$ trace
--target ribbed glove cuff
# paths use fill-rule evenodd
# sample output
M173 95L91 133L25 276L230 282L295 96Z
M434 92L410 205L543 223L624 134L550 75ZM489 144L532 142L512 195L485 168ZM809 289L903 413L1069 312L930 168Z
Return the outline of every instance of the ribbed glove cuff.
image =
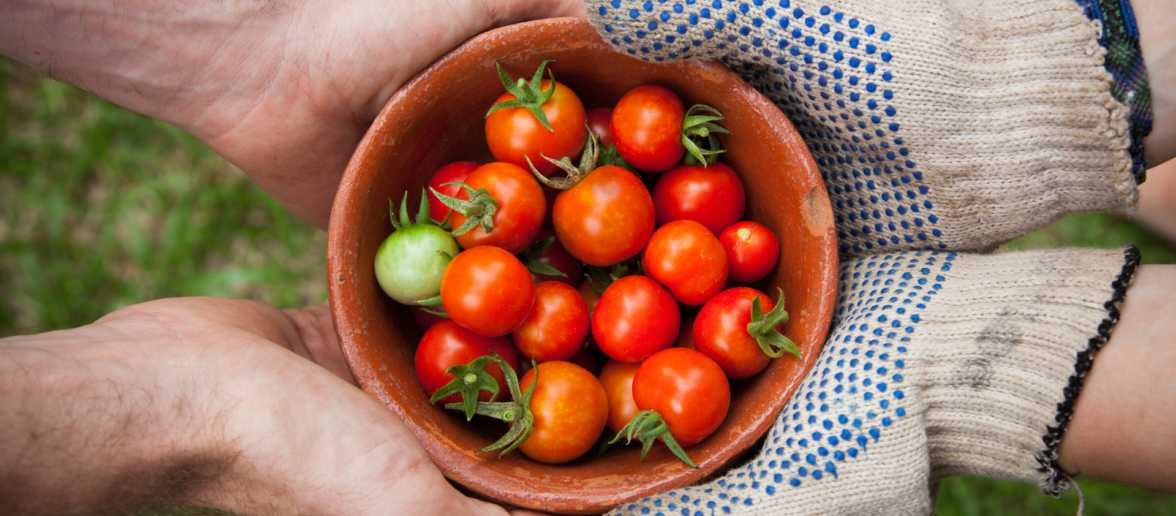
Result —
M1132 248L1125 251L1058 251L1002 254L995 256L960 256L946 276L959 275L946 281L919 332L923 345L911 356L910 377L920 388L933 479L960 474L1037 481L1047 493L1055 494L1069 487L1069 479L1057 466L1057 450L1095 352L1103 346L1118 318L1118 306L1137 264L1138 252Z

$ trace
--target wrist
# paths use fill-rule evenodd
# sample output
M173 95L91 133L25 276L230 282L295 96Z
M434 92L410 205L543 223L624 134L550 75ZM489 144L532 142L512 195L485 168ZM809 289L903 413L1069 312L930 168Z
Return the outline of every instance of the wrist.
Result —
M122 512L149 506L183 504L218 481L224 466L233 456L202 423L205 398L190 388L192 377L181 373L183 358L138 345L151 330L150 326L121 323L98 323L80 328L0 341L0 465L0 501L0 512L55 514L84 508L92 512ZM172 340L160 334L155 344Z
M1075 404L1095 356L1119 319L1119 304L1138 263L1138 251L1132 248L1122 251L1084 251L1062 250L1002 254L991 256L961 255L956 262L936 300L937 314L928 313L920 332L932 342L911 358L911 378L923 387L926 406L923 418L926 423L933 477L967 474L1038 482L1047 493L1055 494L1068 488L1070 480L1059 465L1058 448L1071 420Z
M1172 3L1164 0L1131 0L1138 27L1141 49L1148 76L1153 123L1151 134L1144 142L1148 165L1158 165L1176 156L1176 19Z

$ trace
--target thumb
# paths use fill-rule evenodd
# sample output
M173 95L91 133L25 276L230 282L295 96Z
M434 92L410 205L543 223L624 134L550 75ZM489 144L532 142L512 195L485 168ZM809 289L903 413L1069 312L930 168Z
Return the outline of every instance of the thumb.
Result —
M495 27L535 19L564 16L574 16L583 17L585 13L583 0L474 0L486 13L485 17L490 23L486 28Z
M332 318L326 305L317 305L305 308L282 310L283 314L295 331L288 340L290 348L303 355L337 376L354 385L355 381L342 351Z

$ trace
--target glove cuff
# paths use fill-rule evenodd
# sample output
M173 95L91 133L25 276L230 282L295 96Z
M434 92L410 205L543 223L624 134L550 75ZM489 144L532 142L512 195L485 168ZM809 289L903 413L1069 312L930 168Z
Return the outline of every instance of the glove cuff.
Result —
M1058 466L1058 450L1088 370L1119 317L1119 305L1140 258L1137 250L1131 248L1121 251L1062 251L1012 253L996 256L960 256L955 263L961 277L947 281L918 337L929 345L911 359L923 392L928 449L934 479L961 474L1036 481L1046 493L1055 495L1070 487L1070 478Z
M1150 100L1151 96L1147 78L1147 73L1139 40L1140 36L1130 1L1112 0L1076 0L1088 18L1099 21L1102 28L1101 46L1108 49L1105 60L1105 67L1114 80L1111 92L1115 99L1128 107L1131 139L1130 151L1133 162L1133 173L1138 184L1142 184L1146 174L1146 164L1143 142L1151 131L1153 123Z

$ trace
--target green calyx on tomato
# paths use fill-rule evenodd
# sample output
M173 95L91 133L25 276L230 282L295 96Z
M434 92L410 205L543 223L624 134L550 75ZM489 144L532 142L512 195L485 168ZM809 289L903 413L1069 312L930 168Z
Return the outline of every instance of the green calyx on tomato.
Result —
M598 160L598 165L613 165L632 170L632 167L624 161L615 145L605 145L600 153Z
M640 458L644 460L656 441L661 439L674 456L689 466L694 468L698 467L674 438L670 432L667 424L660 414L653 410L644 410L639 412L609 441L608 445L614 444L624 437L626 446L636 439L642 443Z
M586 279L591 289L599 295L605 291L607 287L617 280L623 277L635 274L642 274L641 265L640 260L628 260L615 264L610 267L588 267L586 273Z
M789 315L785 309L784 296L782 290L777 288L778 293L777 302L770 312L763 313L759 296L753 300L751 308L751 319L747 326L748 333L754 338L765 355L772 358L779 358L787 352L797 357L801 356L800 350L795 343L778 331L777 327L789 320Z
M457 243L451 234L431 220L426 192L422 190L421 204L414 220L409 216L406 191L398 208L393 201L389 200L389 217L394 230L378 248L374 261L375 275L382 290L398 302L408 305L430 306L437 305L441 278L449 262L459 251Z
M455 378L438 389L430 398L430 403L435 403L455 393L460 394L462 401L450 405L459 405L468 422L472 419L476 413L481 391L486 391L490 393L490 401L496 399L499 392L498 381L485 369L492 357L498 359L499 363L504 363L497 355L486 355L474 359L467 364L460 364L449 367L446 371Z
M717 161L719 155L725 152L718 138L718 134L729 134L729 130L718 123L725 118L716 108L703 104L695 104L688 109L683 120L681 142L688 154L685 160L687 164L705 166Z
M439 201L453 212L460 214L466 218L461 225L452 231L453 236L460 236L471 231L480 225L487 233L494 229L494 218L499 207L498 201L484 188L475 189L464 183L447 183L446 186L455 184L468 193L468 199L462 199L444 194L430 187L431 192Z
M538 170L531 161L529 156L525 158L532 173L541 184L557 190L567 190L573 187L598 166L598 159L600 155L599 145L594 134L589 129L578 165L573 165L568 156L557 160L541 154L543 159L565 172L566 177L558 178L547 177Z
M484 116L488 117L493 113L502 109L521 107L531 112L544 128L551 132L555 131L541 107L553 96L556 90L556 84L553 73L548 68L547 70L550 81L548 90L542 90L543 73L547 65L552 60L544 60L537 68L529 82L520 77L517 81L512 79L497 61L495 64L497 72L504 89L516 98L493 105Z
M540 259L544 252L552 246L556 239L555 236L550 236L537 241L523 254L523 262L531 272L537 275L550 277L567 278L567 274L550 264L542 261Z
M519 380L516 372L506 361L494 354L483 357L499 365L513 401L493 402L482 402L477 400L477 393L473 397L476 414L504 421L510 425L508 430L499 440L481 449L485 452L499 451L499 456L506 455L526 441L534 428L534 416L530 408L531 399L538 383L537 370L533 382L524 390L520 390ZM464 399L463 402L448 403L445 408L465 411L467 403Z

